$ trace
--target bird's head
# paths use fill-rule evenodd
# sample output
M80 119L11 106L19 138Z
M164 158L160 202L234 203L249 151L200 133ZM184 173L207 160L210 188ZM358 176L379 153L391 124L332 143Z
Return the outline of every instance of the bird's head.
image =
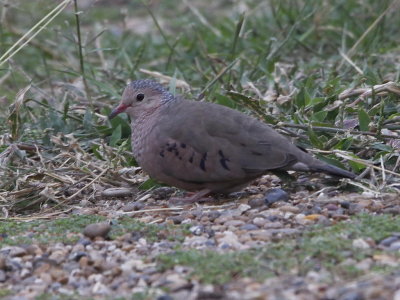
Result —
M165 89L164 90L163 86L156 82L151 80L135 80L128 84L123 93L121 101L119 105L113 110L109 116L109 120L113 118L117 115L124 112L128 114L131 118L135 119L142 114L147 112L151 112L155 110L162 105L174 99L174 96Z

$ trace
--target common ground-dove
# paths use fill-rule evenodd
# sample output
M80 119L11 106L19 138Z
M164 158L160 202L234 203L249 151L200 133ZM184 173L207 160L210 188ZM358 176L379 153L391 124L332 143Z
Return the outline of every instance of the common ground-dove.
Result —
M120 104L110 113L110 119L123 112L128 114L132 121L132 147L135 158L144 171L158 181L189 191L198 192L185 200L196 201L210 193L228 193L239 190L258 177L272 170L287 170L324 172L343 177L354 178L355 174L318 160L296 146L286 138L266 124L248 115L221 105L208 102L189 101L171 94L159 84L151 80L137 80L130 83L124 90Z

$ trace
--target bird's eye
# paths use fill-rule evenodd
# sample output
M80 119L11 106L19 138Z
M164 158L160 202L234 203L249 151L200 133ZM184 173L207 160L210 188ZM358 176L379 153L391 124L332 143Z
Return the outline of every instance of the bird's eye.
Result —
M141 93L136 96L137 101L142 101L144 98L144 94Z

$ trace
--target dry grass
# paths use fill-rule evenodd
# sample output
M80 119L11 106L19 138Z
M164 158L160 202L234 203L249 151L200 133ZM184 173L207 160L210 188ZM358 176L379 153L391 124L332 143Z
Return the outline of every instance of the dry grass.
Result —
M0 151L0 199L4 217L36 213L46 216L62 211L84 199L94 201L109 187L130 187L143 183L146 178L135 165L130 152L128 121L122 117L109 123L106 116L111 106L115 103L127 79L146 76L154 78L177 88L189 97L213 101L252 113L297 138L300 145L309 148L317 148L324 158L342 167L350 161L350 166L366 179L352 184L375 193L398 190L398 181L400 110L397 103L400 95L399 71L394 68L397 49L393 44L395 24L387 24L386 19L394 20L396 1L388 1L377 10L374 3L366 1L358 6L357 1L350 1L340 10L334 3L323 10L299 0L294 7L287 1L258 4L253 1L239 1L234 5L223 3L209 8L185 2L180 6L156 2L147 7L124 3L109 10L101 4L85 6L78 19L70 8L72 1L63 1L47 14L41 10L31 14L41 21L21 24L9 21L9 13L20 13L19 19L30 10L31 4L16 3L14 8L2 8L4 43L0 60L1 103L10 109L0 116L4 123L1 128ZM350 21L346 28L338 24L353 10L364 17L359 23ZM143 36L129 25L132 20L148 25ZM109 19L106 24L101 17L105 12ZM182 17L171 20L179 12Z

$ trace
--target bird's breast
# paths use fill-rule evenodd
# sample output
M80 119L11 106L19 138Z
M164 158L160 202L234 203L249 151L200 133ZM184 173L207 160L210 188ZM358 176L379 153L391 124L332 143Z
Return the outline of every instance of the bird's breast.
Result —
M155 133L156 130L158 117L157 114L154 113L150 115L145 115L141 116L135 120L132 124L132 132L131 139L132 151L136 160L141 167L146 171L146 166L149 162L154 160L154 154L158 148L159 137Z

